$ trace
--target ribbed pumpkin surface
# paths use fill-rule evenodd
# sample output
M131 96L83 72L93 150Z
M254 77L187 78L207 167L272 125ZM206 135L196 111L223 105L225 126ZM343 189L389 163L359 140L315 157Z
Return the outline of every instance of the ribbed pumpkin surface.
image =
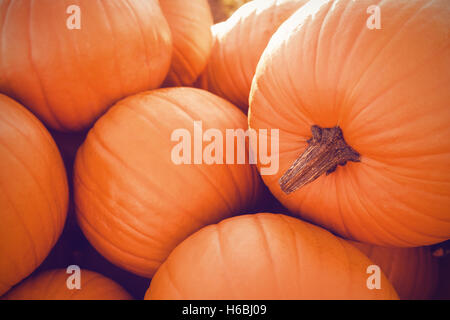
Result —
M373 264L367 257L345 241L320 228L291 217L266 213L235 217L204 228L193 235L179 245L170 255L155 275L147 292L145 299L395 299L397 295L388 280L382 274L380 290L368 290L366 268Z
M66 217L68 202L68 188L66 174L62 160L55 143L46 129L33 115L22 106L8 97L0 94L0 269L0 295L27 276L42 263L61 234Z
M225 129L246 129L247 119L237 108L226 101L205 91L191 88L174 88L156 90L131 97L120 102L95 124L78 153L75 165L75 197L78 221L88 239L99 252L112 262L125 269L146 277L151 277L173 248L192 233L204 226L242 212L253 205L259 192L260 180L255 167L250 165L202 164L186 164L176 165L171 158L172 150L178 143L170 140L175 129L186 128L194 138L194 121L202 121L203 131L212 128L219 130L225 138Z

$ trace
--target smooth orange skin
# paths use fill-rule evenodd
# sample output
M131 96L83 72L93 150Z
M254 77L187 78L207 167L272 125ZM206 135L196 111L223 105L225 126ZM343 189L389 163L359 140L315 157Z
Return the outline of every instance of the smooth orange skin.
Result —
M36 117L15 101L5 96L0 94L0 269L0 296L17 283L30 274L43 262L61 234L65 222L68 205L68 187L65 169L60 155L56 145L49 133Z
M447 0L430 1L426 0L401 1L389 0L381 2L382 30L371 30L365 25L369 15L366 11L373 1L330 1L321 0L310 2L295 13L274 35L258 65L250 97L249 124L252 129L280 129L279 153L280 169L276 175L262 177L265 183L282 204L295 214L324 227L346 238L379 245L407 247L422 246L440 242L450 238L450 92L447 87L450 82L450 50L448 32L450 28L450 7ZM327 128L338 125L342 129L346 142L361 155L361 163L350 163L288 195L281 191L278 181L305 149L314 124Z
M299 8L305 4L308 0L256 0L247 3L240 7L227 21L216 24L212 29L214 40L211 56L207 66L197 81L196 86L214 93L230 101L239 107L247 114L248 100L252 80L259 60L272 35L282 23Z
M213 24L213 19L210 7L207 0L160 0L159 2L163 13L168 23L171 30L173 42L173 53L171 67L167 77L164 83L165 86L191 86L205 67L209 58L212 46L212 38L211 27Z
M87 128L116 101L131 94L159 87L163 81L169 69L172 50L171 36L169 27L156 0L99 1L85 0L74 1L62 0L8 0L0 2L0 45L3 49L0 54L0 91L20 101L44 122L55 129L65 131L75 131ZM69 5L79 5L81 12L81 30L71 30L66 27L70 15L66 12Z
M181 243L170 255L155 275L144 299L233 299L255 300L303 299L397 299L397 294L387 279L382 274L380 290L368 290L366 283L369 276L365 270L373 263L356 248L325 230L294 218L278 214L262 213L235 217L204 228Z
M179 143L170 139L174 130L182 128L188 129L193 138L194 120L202 120L204 131L210 128L219 129L225 137L225 129L246 129L247 118L232 104L206 91L192 88L170 88L147 92L122 100L98 121L79 150L76 158L74 183L77 218L84 233L92 245L106 258L120 267L139 275L150 278L176 245L188 236L202 227L239 213L253 206L260 192L261 182L255 166L247 165L206 165L175 165L171 158L172 149Z
M432 256L431 247L404 248L382 247L351 241L349 242L356 247L368 257L372 261L382 269L388 279L396 290L399 296L403 300L422 300L431 299L436 291L438 284L438 278L439 268L438 259Z
M92 271L85 270L81 270L81 289L68 289L66 282L71 275L66 273L65 269L58 269L43 272L24 281L5 295L2 299L7 300L131 300L132 298L121 286L112 280Z

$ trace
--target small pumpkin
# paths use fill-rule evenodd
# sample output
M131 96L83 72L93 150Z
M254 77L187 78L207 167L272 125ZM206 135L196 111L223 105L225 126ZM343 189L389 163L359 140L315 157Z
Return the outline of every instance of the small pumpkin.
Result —
M100 1L80 0L73 4L65 1L43 0L37 1L26 0L22 1L1 1L0 6L0 45L3 49L0 54L0 91L18 100L48 125L57 130L74 131L87 128L116 101L129 95L160 86L169 71L172 48L170 29L162 13L157 0Z
M61 234L65 222L68 205L68 187L65 168L57 147L49 133L36 117L18 103L6 96L0 94L0 245L0 296L27 276L39 266L47 256Z
M225 137L227 129L247 129L247 119L237 108L228 102L204 90L182 87L155 90L136 95L120 101L98 121L79 150L76 158L74 183L77 217L82 230L92 245L107 259L120 267L139 275L150 278L176 245L201 227L234 215L253 206L260 191L260 179L255 167L248 164L226 164L227 153L223 153L223 164L202 162L198 165L195 159L198 148L196 144L199 127L194 128L194 121L200 121L205 134L211 128ZM188 145L184 151L177 150L181 140L171 138L182 128L194 141L184 140ZM180 163L173 157L190 153L192 163ZM205 153L208 147L205 143L199 157Z
M73 275L66 273L66 269L56 269L43 272L33 276L23 282L6 294L2 299L7 300L131 300L132 298L121 286L112 280L98 273L87 270L80 270L80 285L79 289L75 287L71 287L75 283L69 278Z
M156 273L146 294L145 299L194 299L268 300L287 299L396 299L397 295L388 280L381 274L381 290L369 290L367 284L368 278L367 269L372 263L367 257L346 241L335 236L325 230L294 218L283 215L263 213L230 218L215 225L207 226L185 240L175 249Z
M432 298L436 290L438 283L438 259L433 256L430 247L403 248L385 247L376 246L352 241L350 243L356 247L368 257L374 264L379 266L383 271L388 279L396 290L400 298L406 300L423 300Z
M212 29L214 40L211 56L206 68L197 81L196 86L212 92L232 102L246 112L248 108L248 99L252 80L259 60L272 35L282 23L299 8L305 4L308 0L254 0L243 5L226 21L214 25Z
M332 1L321 0L309 2L284 23L272 38L258 65L250 97L249 125L254 129L279 129L278 151L280 169L276 175L262 177L270 190L292 213L350 239L385 246L415 247L437 243L450 238L450 125L450 91L446 89L450 80L450 50L448 32L450 28L450 8L446 0L382 1L378 7L383 16L381 29L372 28L372 17L366 12L374 3L369 0L354 1L342 0ZM272 137L269 132L267 139L272 143Z
M210 7L207 0L160 0L159 2L163 13L168 23L172 33L173 45L173 53L171 67L164 84L166 86L187 86L192 85L205 67L209 57L212 45L212 38L211 27L213 23L213 19Z

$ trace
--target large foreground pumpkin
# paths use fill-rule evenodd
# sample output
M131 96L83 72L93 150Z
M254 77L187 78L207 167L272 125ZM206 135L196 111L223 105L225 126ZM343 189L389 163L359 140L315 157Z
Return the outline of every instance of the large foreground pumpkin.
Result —
M436 290L438 283L439 264L437 258L433 257L430 247L404 248L382 247L352 241L351 243L361 251L375 264L381 268L397 292L401 299L428 299L432 298Z
M110 106L119 99L134 93L158 87L163 81L169 69L172 49L170 30L158 4L158 0L130 0L104 1L80 0L73 3L69 1L42 0L38 1L26 0L8 0L0 2L0 48L0 92L5 93L21 102L48 125L59 130L79 130L87 127Z
M207 0L160 0L160 6L169 25L172 33L173 45L173 54L171 68L164 85L175 86L183 86L192 85L202 71L205 67L209 57L212 45L212 37L211 28L213 21L211 10Z
M47 271L31 277L10 291L3 299L8 300L131 300L132 298L120 285L98 273L92 271L84 270L80 270L80 289L72 288L74 282L71 278L72 275L67 273L65 269L59 269L55 270Z
M65 170L62 160L56 145L45 127L26 109L8 97L0 94L0 269L0 296L11 287L27 276L42 263L61 234L66 217L68 202L68 188Z
M173 248L192 233L204 226L241 212L253 204L259 191L259 178L255 167L247 164L196 164L198 151L195 140L202 137L198 127L194 130L194 121L202 121L203 130L214 129L225 136L225 129L246 129L246 118L237 108L226 101L203 90L191 88L170 88L140 94L121 101L96 123L78 152L75 165L75 199L79 224L90 242L103 256L120 267L142 276L151 277ZM184 152L177 151L179 143L176 129L184 129L192 138ZM180 164L172 155L192 153L192 164Z
M259 60L272 35L283 22L300 7L305 4L307 0L256 0L248 3L239 8L227 21L214 25L212 29L214 38L214 43L210 59L206 68L198 80L196 85L227 99L247 113L248 105L248 98L253 77Z
M381 12L381 30L372 28L373 19L366 11L374 12L373 1L365 0L357 1L340 0L336 1L311 1L292 16L273 36L257 68L250 99L249 123L253 129L279 129L279 148L280 170L276 175L264 176L264 181L275 196L292 212L348 238L379 245L420 246L439 242L450 238L450 92L448 88L450 81L450 37L450 7L447 0L382 1L379 8Z
M380 273L381 289L369 289L367 283L370 276L366 269L373 264L370 260L350 244L325 230L288 216L271 214L256 214L232 218L204 228L181 243L170 255L155 275L147 292L145 299L373 299L395 299L397 295L388 280Z

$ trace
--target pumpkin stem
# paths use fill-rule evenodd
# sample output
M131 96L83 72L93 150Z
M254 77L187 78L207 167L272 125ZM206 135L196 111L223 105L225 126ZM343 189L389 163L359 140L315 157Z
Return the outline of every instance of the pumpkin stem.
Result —
M353 149L345 142L342 131L340 127L324 128L315 125L311 127L312 134L312 138L307 141L309 145L304 152L294 163L280 179L279 182L282 190L287 194L291 193L318 178L323 174L329 175L336 170L339 165L343 166L349 161L356 162L360 162L360 154Z

